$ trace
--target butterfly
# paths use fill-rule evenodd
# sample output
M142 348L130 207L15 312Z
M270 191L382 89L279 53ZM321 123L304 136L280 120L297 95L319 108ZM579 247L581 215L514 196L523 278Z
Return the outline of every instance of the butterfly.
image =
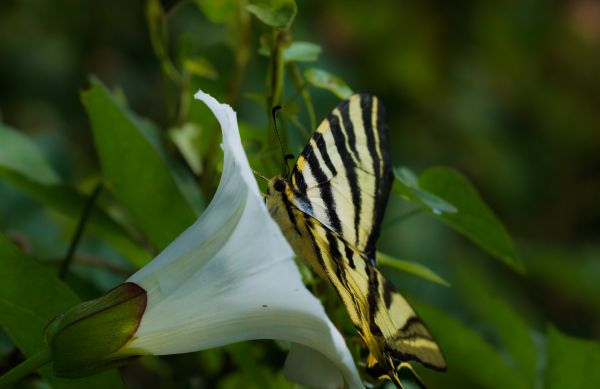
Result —
M356 94L341 102L317 128L287 177L277 176L268 181L266 204L271 215L278 224L298 257L306 261L314 272L332 284L345 307L354 326L370 352L367 362L368 371L378 378L389 379L402 389L398 371L404 367L411 369L409 361L417 361L429 368L445 370L446 364L441 351L427 328L408 303L376 267L376 243L380 234L380 227L392 185L393 177L387 142L385 110L377 98L367 94Z

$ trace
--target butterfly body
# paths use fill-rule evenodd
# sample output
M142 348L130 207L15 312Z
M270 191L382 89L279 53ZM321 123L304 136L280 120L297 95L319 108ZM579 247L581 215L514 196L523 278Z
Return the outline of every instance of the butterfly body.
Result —
M352 96L340 104L317 129L296 163L289 178L278 176L270 180L267 191L266 205L298 257L302 258L321 277L331 282L345 307L352 322L371 353L368 364L378 376L391 379L401 388L397 370L409 361L418 361L426 366L440 370L445 369L445 362L436 343L423 323L406 301L375 266L376 242L392 182L391 164L389 160L383 107L375 97L361 94Z

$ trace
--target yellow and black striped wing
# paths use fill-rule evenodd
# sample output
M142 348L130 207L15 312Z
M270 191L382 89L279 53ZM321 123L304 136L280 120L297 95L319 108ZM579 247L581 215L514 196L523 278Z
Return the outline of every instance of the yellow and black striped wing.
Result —
M307 215L296 214L298 220L303 220L304 228L308 233L317 261L333 285L346 308L353 323L369 349L387 376L392 378L403 363L410 361L416 361L430 368L438 370L445 370L446 364L439 348L432 336L422 321L408 303L396 290L392 283L388 281L376 267L370 265L364 255L317 220Z
M375 245L379 235L380 226L389 195L393 177L388 151L384 108L376 97L365 94L357 94L344 101L321 123L298 159L291 175L292 190L294 195L291 200L296 207L318 220L366 255L370 262L374 264Z

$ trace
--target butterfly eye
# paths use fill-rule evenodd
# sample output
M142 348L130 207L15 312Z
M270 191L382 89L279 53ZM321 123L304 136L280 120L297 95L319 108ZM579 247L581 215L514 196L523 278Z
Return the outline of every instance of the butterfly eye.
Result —
M282 180L277 180L276 182L275 180L273 187L276 191L281 192L283 192L285 189L285 182Z

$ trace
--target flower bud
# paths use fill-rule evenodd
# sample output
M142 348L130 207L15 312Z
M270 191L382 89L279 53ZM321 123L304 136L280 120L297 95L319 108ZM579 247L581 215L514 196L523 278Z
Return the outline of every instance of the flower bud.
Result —
M106 369L120 365L128 360L136 357L143 353L127 347L138 328L147 304L147 293L143 288L132 282L126 282L113 289L102 297L82 303L55 317L47 326L45 337L52 354L54 372L57 376L73 378L91 375Z

